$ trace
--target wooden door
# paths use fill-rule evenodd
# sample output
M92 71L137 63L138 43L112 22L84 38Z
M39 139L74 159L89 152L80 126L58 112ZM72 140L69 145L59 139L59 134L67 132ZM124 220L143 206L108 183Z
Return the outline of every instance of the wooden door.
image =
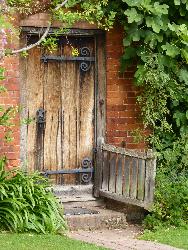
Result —
M95 49L94 38L90 37L60 37L58 44L58 49L52 53L39 47L37 47L29 51L29 55L26 59L22 59L22 101L24 117L30 119L30 123L22 127L22 152L27 152L22 157L26 161L29 171L41 171L50 170L73 169L80 168L84 158L88 158L92 160L94 143L95 105L95 73L94 75L95 65L94 61L95 55ZM74 175L56 175L56 183L66 183L73 184L79 179ZM72 53L78 51L79 54Z

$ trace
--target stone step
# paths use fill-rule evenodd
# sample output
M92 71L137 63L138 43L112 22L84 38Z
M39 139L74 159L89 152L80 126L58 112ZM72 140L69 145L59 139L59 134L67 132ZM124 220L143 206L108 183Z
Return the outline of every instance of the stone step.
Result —
M88 195L92 196L93 192L93 185L54 185L52 189L53 192L56 196L61 197L66 197L71 196L75 197L77 196Z
M60 203L63 204L64 208L66 206L82 206L83 204L87 204L87 206L100 206L104 205L104 202L105 201L94 198L92 193L93 189L93 185L82 185L72 186L69 185L65 186L53 186L53 192L59 200Z
M126 228L127 225L126 216L124 213L117 212L101 207L93 207L89 208L89 207L86 208L82 206L83 207L79 207L65 208L65 217L67 221L68 226L71 231L84 230L91 230L106 229L111 229Z
M60 203L64 204L65 203L72 203L76 202L74 203L81 202L94 202L98 199L95 198L91 195L83 194L79 194L81 195L63 196L57 196L58 200L59 198Z
M76 207L83 207L85 208L90 207L88 208L97 207L105 207L106 205L104 201L105 200L99 199L94 198L93 200L89 198L90 199L86 199L86 197L82 197L81 199L79 198L75 199L67 198L67 200L64 200L64 198L62 198L61 203L63 206L63 207L68 209Z
M57 196L62 206L63 204L65 217L70 230L73 231L81 229L84 230L93 230L107 228L125 228L127 225L126 218L126 214L107 209L103 200L94 198L92 194L93 194L93 185L86 185L74 186L70 186L54 186L53 189L54 194Z

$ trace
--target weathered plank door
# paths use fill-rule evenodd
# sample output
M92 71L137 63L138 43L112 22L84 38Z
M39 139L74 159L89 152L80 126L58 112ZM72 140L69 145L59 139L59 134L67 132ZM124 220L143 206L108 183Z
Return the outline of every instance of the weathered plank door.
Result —
M95 56L95 42L93 37L60 37L57 51L51 53L47 50L41 47L37 47L29 51L29 56L22 60L22 101L24 117L32 121L30 123L22 126L22 158L27 164L29 171L42 171L49 170L76 169L81 167L84 158L89 158L92 162L93 155L95 123L95 64L94 60ZM78 180L75 174L65 176L60 175L53 176L57 184L67 183L68 184L75 184ZM32 42L37 38L31 36ZM80 53L76 55L72 52L77 52Z

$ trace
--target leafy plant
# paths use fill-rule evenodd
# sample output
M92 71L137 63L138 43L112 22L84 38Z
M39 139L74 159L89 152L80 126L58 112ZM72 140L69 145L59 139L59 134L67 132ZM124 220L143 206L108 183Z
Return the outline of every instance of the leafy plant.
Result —
M144 222L146 228L151 229L155 229L161 226L168 226L172 225L177 227L186 225L188 222L188 180L187 176L180 175L176 175L174 172L169 174L168 177L162 170L158 170L157 181L157 189L155 195L155 203L152 209L152 213L147 216Z
M42 177L37 173L31 174L29 175L19 170L5 171L6 158L5 157L0 160L0 230L8 230L16 232L26 232L31 231L39 233L56 233L60 230L65 230L66 226L63 216L57 201L53 194L49 190L49 185L46 179Z

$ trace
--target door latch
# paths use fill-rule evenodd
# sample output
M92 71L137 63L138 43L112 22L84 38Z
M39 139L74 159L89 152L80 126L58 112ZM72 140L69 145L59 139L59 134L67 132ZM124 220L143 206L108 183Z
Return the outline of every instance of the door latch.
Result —
M39 108L36 113L36 122L39 124L44 124L46 121L46 112L43 108Z

